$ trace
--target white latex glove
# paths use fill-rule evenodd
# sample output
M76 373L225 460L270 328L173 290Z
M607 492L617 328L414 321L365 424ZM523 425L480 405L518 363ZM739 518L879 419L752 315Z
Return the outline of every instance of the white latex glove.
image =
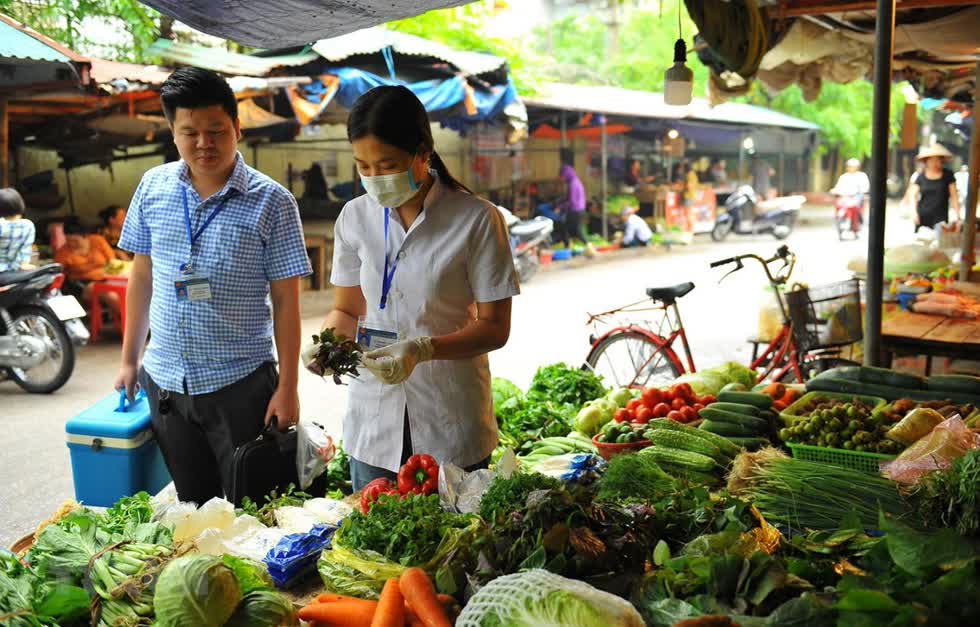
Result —
M433 359L433 349L431 337L421 337L400 342L387 347L366 353L362 357L362 366L371 372L386 384L397 384L406 380L418 364Z
M318 376L326 377L334 375L332 369L328 368L326 372L321 369L316 360L317 353L321 345L312 343L312 342L305 345L301 352L300 360L303 366L309 371Z

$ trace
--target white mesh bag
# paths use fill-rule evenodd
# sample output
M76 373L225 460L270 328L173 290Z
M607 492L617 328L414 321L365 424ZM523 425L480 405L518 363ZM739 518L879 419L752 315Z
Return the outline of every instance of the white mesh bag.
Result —
M629 602L612 594L601 591L583 582L566 578L541 569L501 577L492 581L471 598L456 622L456 627L644 627L644 623L639 613Z

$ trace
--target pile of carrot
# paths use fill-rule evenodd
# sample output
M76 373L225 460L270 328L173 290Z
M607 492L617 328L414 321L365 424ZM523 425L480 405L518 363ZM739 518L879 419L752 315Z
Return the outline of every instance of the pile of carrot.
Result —
M313 623L317 627L451 627L459 608L453 596L437 594L431 580L424 570L417 568L409 568L398 578L388 579L378 601L360 599L336 594L324 594L319 596L316 602L300 609L299 618Z
M795 389L774 381L762 389L762 393L770 396L773 400L772 410L779 412L784 410L803 395Z

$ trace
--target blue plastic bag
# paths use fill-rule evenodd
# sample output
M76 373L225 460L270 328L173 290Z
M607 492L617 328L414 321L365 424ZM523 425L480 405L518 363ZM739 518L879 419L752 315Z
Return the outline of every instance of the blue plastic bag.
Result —
M317 524L308 533L287 535L265 556L264 562L272 579L278 588L288 588L311 572L315 572L317 562L323 550L330 548L333 536L339 527L327 524Z

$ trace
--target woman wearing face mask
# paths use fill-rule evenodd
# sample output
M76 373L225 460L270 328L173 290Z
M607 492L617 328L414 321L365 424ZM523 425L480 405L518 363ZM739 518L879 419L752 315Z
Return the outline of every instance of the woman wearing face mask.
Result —
M353 106L348 119L348 137L366 194L347 203L334 225L335 250L331 280L335 287L335 304L322 326L357 339L365 351L360 377L351 380L342 442L351 456L352 483L357 490L378 477L392 478L410 455L424 453L465 468L485 467L498 439L491 401L488 353L504 346L510 334L511 298L519 293L505 223L493 204L475 196L451 175L434 148L429 120L422 104L411 91L401 86L377 88L363 95ZM303 361L317 373L310 348L304 352Z

